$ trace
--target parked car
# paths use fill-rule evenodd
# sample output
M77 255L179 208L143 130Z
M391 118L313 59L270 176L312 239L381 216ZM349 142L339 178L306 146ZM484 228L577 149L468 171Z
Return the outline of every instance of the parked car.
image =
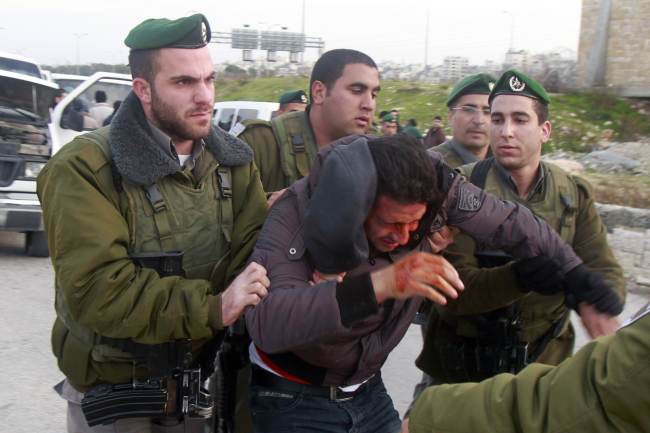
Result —
M213 121L214 125L219 127L228 132L233 132L238 124L246 120L255 119L270 120L274 112L278 110L279 106L277 102L236 101L235 101L223 101L214 104L213 117Z

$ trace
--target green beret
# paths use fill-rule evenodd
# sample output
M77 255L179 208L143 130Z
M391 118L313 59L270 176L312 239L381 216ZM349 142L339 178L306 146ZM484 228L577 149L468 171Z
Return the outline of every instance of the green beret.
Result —
M291 91L283 93L280 97L279 102L281 105L291 103L300 103L307 104L308 100L305 92L301 90L296 91Z
M451 107L455 100L464 95L469 94L482 94L489 95L494 85L496 78L487 73L476 74L468 76L456 83L448 97L446 106Z
M390 113L389 113L385 115L381 118L382 122L397 122L397 120L395 116L394 116Z
M132 29L129 33L124 42L131 50L160 49L158 48L186 48L191 49L204 47L210 41L211 35L210 27L206 17L202 14L196 14L174 20L164 19L149 19L144 21Z
M495 97L502 94L526 96L540 101L547 106L550 102L550 98L543 86L539 83L525 74L515 69L510 69L503 73L495 85L489 97L490 104Z

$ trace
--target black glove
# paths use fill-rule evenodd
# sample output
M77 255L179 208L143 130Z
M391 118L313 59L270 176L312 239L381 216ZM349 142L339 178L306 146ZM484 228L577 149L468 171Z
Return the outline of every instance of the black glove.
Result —
M564 279L560 267L551 259L545 256L537 256L518 260L513 266L514 272L522 288L523 293L532 291L544 295L552 295L564 291Z
M580 302L585 302L594 306L598 311L615 316L619 314L623 311L623 304L618 295L604 280L600 274L588 270L584 264L582 264L568 272L565 278L566 292L566 305L575 310Z

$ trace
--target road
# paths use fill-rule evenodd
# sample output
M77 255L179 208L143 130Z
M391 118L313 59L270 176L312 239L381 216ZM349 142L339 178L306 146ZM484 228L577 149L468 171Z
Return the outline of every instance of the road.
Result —
M0 305L0 394L0 432L23 433L44 432L53 433L65 431L65 403L52 391L52 386L62 378L50 349L50 332L54 317L54 293L53 286L54 276L49 259L26 257L23 252L24 235L0 232L0 291L3 301ZM420 375L413 362L421 347L420 330L412 325L401 343L391 355L383 369L383 377L401 415L409 404L413 387ZM623 318L627 318L648 301L648 294L630 293ZM584 344L586 338L582 332L578 338L578 345ZM577 325L578 333L582 329Z

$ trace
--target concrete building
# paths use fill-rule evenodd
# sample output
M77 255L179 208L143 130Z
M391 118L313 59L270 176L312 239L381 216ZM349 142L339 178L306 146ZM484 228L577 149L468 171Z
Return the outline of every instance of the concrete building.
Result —
M583 0L582 7L581 27L578 57L578 76L577 85L584 88L601 88L620 96L641 97L650 97L650 25L650 0Z
M504 61L503 65L504 69L516 68L522 71L526 71L528 70L530 54L525 50L517 50L511 49L506 52Z
M450 83L454 83L466 75L466 70L469 65L469 61L468 58L457 56L448 56L443 59L442 71L441 76L441 81Z

